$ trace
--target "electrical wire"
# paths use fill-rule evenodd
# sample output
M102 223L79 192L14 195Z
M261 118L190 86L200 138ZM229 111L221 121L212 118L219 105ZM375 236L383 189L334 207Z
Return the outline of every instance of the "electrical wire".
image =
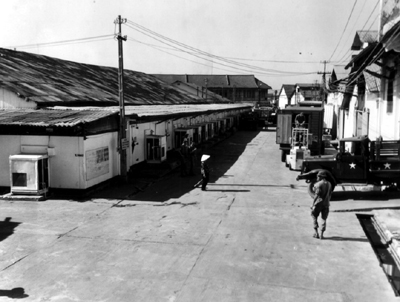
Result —
M169 38L150 30L138 24L131 21L127 21L127 26L145 35L162 43L172 47L182 52L184 52L202 59L208 61L225 66L231 68L235 68L233 67L207 58L215 59L223 62L229 64L246 68L245 72L250 68L252 72L256 70L260 73L272 75L301 75L305 73L291 72L263 68L256 66L241 63L208 53L198 49ZM306 74L314 74L315 72L306 73ZM191 50L190 52L186 50L185 49ZM243 71L245 69L239 69Z
M355 0L354 4L353 5L352 9L349 16L344 29L340 37L339 41L334 50L332 54L329 59L329 61L331 60L337 49L340 43L344 33L346 29L351 17L354 10L356 4L358 0Z
M380 2L380 0L378 0L375 5L366 21L363 26L361 30L364 30L365 27L369 21L372 15L375 11L377 7L377 6ZM368 30L370 30L370 29L376 20L379 15L377 15L374 20L371 24ZM342 58L344 57L348 54L347 53L350 53L351 49L348 49L346 53L345 53ZM343 62L343 60L341 59L340 58L339 62Z
M95 42L105 40L107 40L115 36L112 34L110 35L106 35L91 37L83 38L79 39L67 40L51 42L44 43L28 44L24 45L12 46L5 47L5 48L10 49L26 49L39 47L58 46L81 43L90 42Z
M376 62L385 51L385 48L383 47L379 50L377 54L375 54L375 58L372 59L371 62L367 62L377 48L380 43L377 43L377 44L374 48L370 53L368 57L364 60L364 62L357 71L358 74L355 75L353 79L350 80L348 85L353 84L359 77L362 73L363 70L368 66ZM395 29L395 30L390 38L386 43L389 44L400 35L400 25L399 27Z
M345 41L342 45L342 46L339 52L338 51L338 56L340 56L343 52L344 49L348 42L349 38L350 38L353 31L362 13L367 2L368 1L364 1L363 4L362 8L360 10L356 20L353 25L349 32L349 33L346 40Z
M165 53L175 57L201 65L209 67L209 65L204 64L197 61L192 60L176 55L161 49L165 49L167 47L162 47L155 45L147 43L131 38L128 37L127 39L131 41L134 41L141 44L149 46L156 49L157 50ZM295 75L267 75L260 73L255 73L255 75L262 75L268 77L272 76L276 77L285 76L298 76L297 74ZM232 70L231 70L215 67L212 68L223 71L232 72ZM248 74L246 73L239 73L242 74ZM171 49L174 50L176 49Z

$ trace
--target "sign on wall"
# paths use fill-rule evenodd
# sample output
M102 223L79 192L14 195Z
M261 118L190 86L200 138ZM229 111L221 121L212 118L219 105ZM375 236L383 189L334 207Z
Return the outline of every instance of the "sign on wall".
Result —
M85 155L86 161L86 180L90 180L105 174L109 173L109 148L107 147L104 147L100 148L86 151Z

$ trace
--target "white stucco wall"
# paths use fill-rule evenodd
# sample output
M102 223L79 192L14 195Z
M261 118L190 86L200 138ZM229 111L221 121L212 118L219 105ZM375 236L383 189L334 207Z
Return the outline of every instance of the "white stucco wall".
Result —
M10 187L9 156L24 153L47 154L47 148L52 148L55 154L54 156L49 156L50 187L60 189L86 189L92 186L115 176L119 174L118 165L119 161L119 157L116 151L117 133L108 133L89 137L85 140L81 137L40 136L0 135L0 143L2 147L2 151L0 154L0 186ZM87 179L86 151L103 147L109 147L109 172L88 180Z
M84 177L83 181L84 189L88 188L119 175L119 162L120 164L118 149L118 135L117 132L107 133L89 136L83 141L83 145L84 157L79 157L83 163L84 174L80 171L80 175Z
M18 97L16 94L4 89L0 89L0 109L22 108L31 108L36 109L36 106L37 107L35 102L28 102L23 98Z
M289 101L286 93L284 89L283 88L279 96L278 101L278 106L280 109L284 109L289 103Z
M380 121L379 125L380 127L379 131L381 135L384 140L400 140L400 107L398 103L400 98L400 84L399 75L398 73L394 81L393 104L393 111L390 113L387 112L387 81L383 78L382 85L384 93L383 97L380 103L379 117Z
M379 137L379 122L380 124L378 112L379 112L379 99L377 94L368 94L366 97L365 106L369 111L369 120L368 137L372 140L376 140L377 137Z

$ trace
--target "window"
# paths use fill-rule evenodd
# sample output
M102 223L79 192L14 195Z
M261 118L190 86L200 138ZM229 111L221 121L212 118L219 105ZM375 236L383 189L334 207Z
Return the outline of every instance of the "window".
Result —
M393 111L393 101L394 87L395 71L391 71L389 75L387 90L387 113L392 113Z

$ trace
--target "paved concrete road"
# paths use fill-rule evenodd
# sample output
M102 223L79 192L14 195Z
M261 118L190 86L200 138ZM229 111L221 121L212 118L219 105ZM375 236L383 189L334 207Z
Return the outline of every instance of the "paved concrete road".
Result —
M314 239L309 207L312 201L306 192L306 183L294 181L298 172L289 171L280 160L280 153L275 142L275 132L240 132L211 149L210 165L213 170L208 192L192 188L200 176L181 178L178 173L173 173L137 195L130 195L131 187L115 188L115 195L107 193L108 198L95 198L81 202L72 200L48 200L44 202L1 201L0 224L0 301L7 301L18 297L25 301L168 301L172 302L213 301L398 301L356 217L354 212L332 212L329 217L325 241ZM348 206L349 202L342 195L340 200L332 202L334 208L339 211L341 204ZM15 295L12 288L23 288L25 294Z

